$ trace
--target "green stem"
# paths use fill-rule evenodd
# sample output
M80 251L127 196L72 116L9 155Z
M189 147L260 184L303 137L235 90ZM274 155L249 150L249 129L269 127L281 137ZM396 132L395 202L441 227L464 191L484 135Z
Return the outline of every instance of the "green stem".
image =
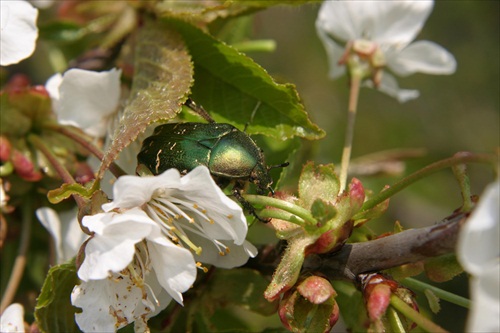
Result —
M316 225L317 223L316 219L312 216L310 211L299 206L293 204L289 202L271 197L256 195L246 194L242 196L252 205L261 205L268 206L280 209L290 213L300 218L301 220L299 220L294 217L290 217L287 221L294 223L300 224L302 219L305 225ZM266 214L270 214L268 209L264 211ZM286 217L286 215L282 215L282 217Z
M463 201L463 205L461 211L466 213L471 211L473 207L470 188L470 181L467 172L467 164L460 164L452 167L453 172L459 184L462 196Z
M65 183L72 184L76 184L75 180L65 167L60 162L50 148L46 146L42 139L36 135L32 134L28 136L28 141L40 151L47 159L52 166L56 171L63 181ZM85 203L84 199L78 196L73 196L75 200L79 207L84 207Z
M0 314L4 311L7 306L11 303L14 298L23 275L26 264L29 245L29 241L31 233L31 228L33 217L33 204L28 195L22 205L22 219L21 236L18 253L11 273L0 304Z
M416 290L421 292L425 292L425 290L429 290L433 292L439 298L462 307L469 309L471 305L471 301L468 299L458 295L449 292L439 288L418 280L411 278L406 278L400 282L411 289Z
M293 214L281 210L269 209L264 209L259 211L259 217L267 219L269 218L273 218L282 220L290 222L296 224L300 226L306 227L306 222L301 218Z
M359 96L359 93L362 76L355 73L353 73L351 77L350 94L349 98L348 115L345 138L343 151L341 161L340 178L340 189L341 191L345 190L346 186L351 153L352 151L352 143L354 135L354 128L357 109L357 104Z
M84 135L75 129L67 126L62 126L58 124L50 123L46 123L44 127L59 133L71 139L81 145L85 149L102 161L104 157L104 152L98 147L91 142L88 137ZM116 163L112 162L109 167L109 171L117 178L123 175L127 174L124 170L119 167Z
M405 188L410 185L423 178L443 169L451 167L455 165L466 163L489 163L494 164L496 161L496 156L491 154L460 153L455 155L452 157L435 162L412 174L390 187L381 192L365 202L362 207L361 212L372 208L386 200Z
M389 307L386 312L389 322L391 326L392 332L397 333L405 333L406 331L402 322L398 314L394 309L393 307Z
M274 52L276 48L276 44L275 40L267 39L263 39L261 40L257 40L245 41L232 44L231 46L241 52Z
M413 322L422 329L427 332L438 333L443 333L448 332L441 327L433 322L411 307L398 297L395 295L391 295L390 304L398 311Z

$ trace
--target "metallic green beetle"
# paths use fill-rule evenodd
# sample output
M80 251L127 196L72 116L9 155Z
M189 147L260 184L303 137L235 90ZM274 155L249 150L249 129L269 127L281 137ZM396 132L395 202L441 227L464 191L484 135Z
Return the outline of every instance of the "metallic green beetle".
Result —
M242 202L240 192L248 181L257 185L257 190L261 194L268 190L272 192L272 179L269 174L269 169L266 165L262 151L248 135L229 124L221 123L171 123L158 126L154 131L153 135L144 140L142 148L137 157L139 164L144 164L154 175L159 174L168 169L176 167L183 175L200 165L206 166L219 186L224 188L233 182L233 194Z

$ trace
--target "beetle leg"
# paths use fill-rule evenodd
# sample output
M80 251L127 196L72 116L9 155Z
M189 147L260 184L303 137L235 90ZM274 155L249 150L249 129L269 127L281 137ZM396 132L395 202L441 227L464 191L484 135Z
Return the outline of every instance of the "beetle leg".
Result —
M254 207L246 200L245 200L241 194L241 188L236 185L235 185L232 190L233 195L243 207L244 209L260 221L264 223L268 223L271 219L264 219L259 216L256 212Z
M211 116L208 113L201 105L198 105L190 98L189 97L185 103L185 105L195 112L203 118L208 122L211 123L215 123L215 122Z

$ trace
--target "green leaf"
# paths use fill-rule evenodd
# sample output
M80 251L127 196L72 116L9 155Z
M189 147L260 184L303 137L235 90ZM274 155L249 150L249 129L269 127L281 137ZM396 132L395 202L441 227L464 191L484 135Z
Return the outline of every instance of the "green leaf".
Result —
M304 166L300 177L298 186L299 196L302 202L303 207L308 208L312 206L313 202L317 199L321 199L327 202L334 202L340 190L339 180L334 170L333 164L323 165L314 165L314 163L310 162Z
M91 31L73 22L65 21L56 21L54 22L47 23L39 25L39 29L40 39L58 42L74 42L78 40L83 37Z
M311 207L311 212L313 216L318 222L322 224L330 220L335 217L337 211L334 206L330 203L318 198L313 203Z
M70 296L74 286L78 283L75 264L71 262L52 267L48 273L43 286L35 308L35 316L39 329L43 332L80 332L75 322L74 314L76 309L71 305Z
M111 162L115 159L119 152L135 139L149 124L161 120L167 120L173 118L181 111L182 107L188 96L193 80L193 70L190 57L185 48L182 38L174 31L163 24L147 22L137 37L137 42L135 58L135 73L132 86L132 92L119 125L114 134L113 141L104 158L99 173L100 179Z
M182 19L187 19L193 22L197 22L201 25L212 22L218 19L224 20L251 13L261 9L279 5L301 5L309 1L315 0L272 0L250 1L245 0L233 1L178 1L164 0L158 2L155 6L154 10L158 17L176 17Z
M455 254L450 254L444 255L426 260L424 265L426 274L429 279L435 282L444 282L450 280L459 274L463 273L463 269L457 260Z
M241 128L248 124L247 133L262 134L283 140L297 136L309 139L318 139L324 136L324 132L309 120L295 88L292 84L277 84L265 70L250 58L188 23L170 18L165 20L177 28L184 38L195 65L195 80L192 97L197 103L202 105L213 117L216 121L230 123Z
M268 284L268 280L263 277L259 272L249 269L243 269L223 270L219 269L215 273L208 287L208 297L212 300L204 304L212 304L211 306L223 305L227 304L238 305L251 311L264 315L270 315L275 313L277 309L277 304L268 302L263 296L264 291Z
M440 300L431 290L427 289L425 289L424 293L428 301L429 305L430 308L433 313L436 314L440 311L441 307L440 306Z

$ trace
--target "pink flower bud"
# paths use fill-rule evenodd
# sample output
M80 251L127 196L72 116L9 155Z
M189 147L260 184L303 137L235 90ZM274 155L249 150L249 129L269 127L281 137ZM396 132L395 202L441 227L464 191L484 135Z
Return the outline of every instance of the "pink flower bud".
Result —
M5 162L9 160L11 152L11 144L9 140L4 136L0 136L0 160L1 162Z
M18 175L25 180L33 182L39 181L42 177L42 173L38 170L36 170L34 165L30 159L26 156L17 150L13 150L12 153L11 160L13 164L15 170Z

